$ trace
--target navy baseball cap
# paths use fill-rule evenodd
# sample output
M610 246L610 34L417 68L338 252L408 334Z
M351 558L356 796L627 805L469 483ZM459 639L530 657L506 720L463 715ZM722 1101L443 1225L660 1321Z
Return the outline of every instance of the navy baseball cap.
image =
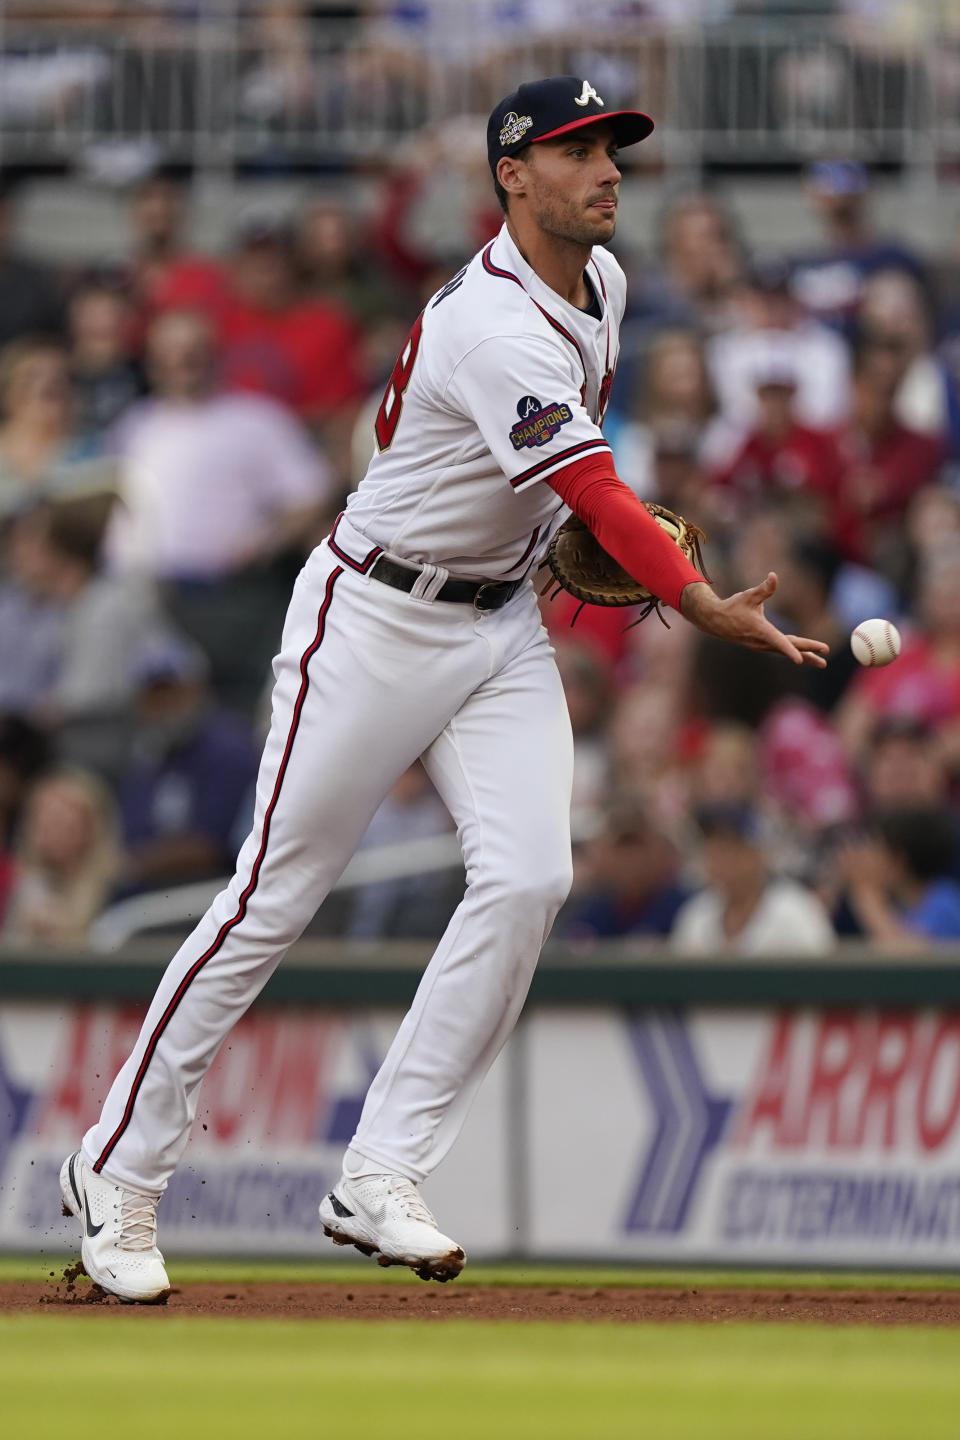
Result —
M765 826L759 813L749 805L735 801L717 801L700 807L695 814L696 824L704 836L731 835L748 844L760 846L765 842Z
M832 196L864 194L870 185L866 168L858 162L847 160L829 160L816 162L808 166L807 179L812 188L819 193Z
M617 145L621 147L634 144L647 138L654 129L654 123L647 115L631 110L608 110L602 98L588 81L572 76L556 76L524 83L495 106L488 120L487 133L488 162L495 176L499 158L516 154L530 144L553 138L601 120L608 120L613 128Z

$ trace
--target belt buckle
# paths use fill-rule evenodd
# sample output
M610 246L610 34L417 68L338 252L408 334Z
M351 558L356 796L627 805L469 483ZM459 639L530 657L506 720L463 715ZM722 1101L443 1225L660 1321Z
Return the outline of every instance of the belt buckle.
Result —
M495 591L500 589L500 582L484 582L478 588L473 600L473 608L478 612L485 613L497 607L480 604L481 598L486 590L490 590Z

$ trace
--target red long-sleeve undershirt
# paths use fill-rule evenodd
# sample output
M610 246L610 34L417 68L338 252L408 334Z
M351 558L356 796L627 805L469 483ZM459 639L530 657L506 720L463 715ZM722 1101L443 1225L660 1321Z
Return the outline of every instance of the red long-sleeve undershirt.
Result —
M603 547L631 575L667 604L679 611L681 594L686 584L704 580L630 489L614 474L610 460L598 455L566 468L547 478L546 482L588 527Z

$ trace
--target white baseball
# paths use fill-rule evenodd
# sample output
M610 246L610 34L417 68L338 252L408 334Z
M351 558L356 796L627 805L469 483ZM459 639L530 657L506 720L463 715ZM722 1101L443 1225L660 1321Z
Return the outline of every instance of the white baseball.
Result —
M860 623L853 631L851 637L851 648L856 659L861 665L869 667L880 667L888 665L901 653L901 637L896 627L889 620L879 619L871 619Z

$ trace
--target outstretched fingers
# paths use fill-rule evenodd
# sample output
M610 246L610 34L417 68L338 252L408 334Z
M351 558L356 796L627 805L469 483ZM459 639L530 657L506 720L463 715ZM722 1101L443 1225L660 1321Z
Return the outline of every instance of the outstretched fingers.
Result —
M826 642L804 637L788 636L786 638L800 657L800 661L820 668L826 668L830 647Z
M795 637L790 637L776 629L771 623L765 622L765 629L763 639L759 647L776 653L780 653L797 665L804 664L804 653L796 642Z

